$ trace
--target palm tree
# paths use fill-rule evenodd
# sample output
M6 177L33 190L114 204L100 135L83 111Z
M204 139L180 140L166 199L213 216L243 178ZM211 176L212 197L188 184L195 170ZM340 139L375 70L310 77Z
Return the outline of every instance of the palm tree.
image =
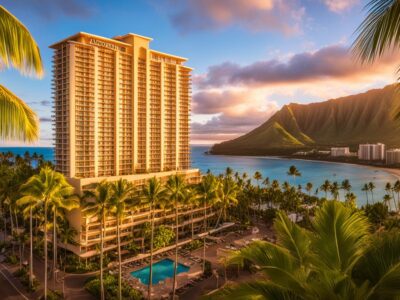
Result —
M266 277L229 286L209 297L216 299L296 299L302 300L311 299L394 299L400 294L400 287L397 283L397 279L400 275L399 265L400 257L392 254L400 252L400 233L396 232L374 235L369 231L370 225L367 218L361 213L346 207L338 201L329 201L316 211L316 215L312 223L313 230L309 231L291 222L285 214L279 212L274 225L277 238L277 244L264 241L258 241L232 253L228 260L228 264L241 266L245 261L257 266Z
M70 224L66 221L67 222L63 222L62 226L60 226L59 237L60 242L65 245L69 243L70 244L76 244L75 239L75 238L77 234L78 233L76 229L70 226ZM67 253L66 247L64 245L64 262L63 260L62 264L64 267L64 271L65 273L65 268Z
M393 189L393 193L394 191L397 195L397 205L398 203L397 207L400 208L399 204L400 206L399 200L400 202L400 180L396 180L396 182L394 184Z
M226 222L227 210L230 206L238 204L237 195L239 191L237 184L231 179L229 178L225 178L223 179L222 179L219 185L217 190L218 196L218 201L220 208L220 212L216 225L216 227L218 227L221 217Z
M388 210L390 210L390 201L392 200L392 196L389 194L385 194L383 197L383 201L386 206L387 206Z
M258 186L259 186L259 182L262 178L262 174L258 171L256 171L253 176L253 177L256 181Z
M39 207L37 206L41 204L41 201L36 198L31 196L29 194L17 200L17 205L21 207L24 207L23 211L23 215L29 217L30 237L30 253L29 268L29 272L30 288L34 287L33 286L33 228L32 224L33 216L32 212L34 208ZM21 193L24 194L24 192Z
M57 266L57 217L59 217L59 211L71 211L72 209L79 208L80 204L78 199L74 194L73 196L58 198L52 198L49 203L49 207L51 208L53 215L53 286L55 289L55 280L56 282L55 274Z
M154 208L160 201L164 195L165 192L160 182L154 177L149 180L147 184L143 186L142 191L143 198L144 202L149 205L149 208L151 216L151 229L150 252L149 276L148 292L148 299L151 299L152 281L153 271L152 273L153 263L153 255L154 233Z
M23 73L34 74L40 77L43 71L39 48L26 27L14 16L2 6L0 6L0 55L1 65L6 68L13 66ZM35 141L38 137L38 123L36 114L19 98L4 86L0 85L0 139L15 139L27 141Z
M339 197L339 185L336 181L332 183L330 187L330 191L332 195L334 200L340 200Z
M194 208L198 205L199 201L199 197L195 188L193 187L189 187L184 190L184 198L182 199L182 203L190 208L191 214L190 212L191 228L191 234L192 240L194 237L194 231L193 212Z
M391 195L391 199L393 200L394 207L393 205L395 211L397 211L397 205L394 195L394 188L393 188L391 183L389 182L387 182L385 186L385 190L387 194Z
M187 187L184 177L179 175L172 175L167 181L166 188L169 197L172 201L175 209L175 258L174 267L173 282L172 299L175 299L176 285L176 279L178 263L178 253L179 231L179 207L182 203L185 196L185 191ZM233 180L230 176L225 178Z
M375 188L375 184L373 182L369 182L368 184L368 188L371 193L372 203L374 203L374 200L373 191Z
M48 217L47 218L48 210L48 206L54 201L64 199L71 196L73 192L73 187L69 185L64 176L48 167L43 167L38 174L31 177L26 183L21 186L21 193L37 201L39 205L43 206L44 214L44 251L45 259L44 266L45 264L44 279L44 298L47 299L47 284L48 278L47 274L48 264L47 239Z
M301 175L300 171L298 170L296 166L292 165L289 169L287 173L288 176L292 176L294 181L293 184L295 184L296 178L296 177L300 177Z
M104 248L105 228L105 224L106 218L110 211L112 200L112 190L109 182L103 181L96 185L95 191L85 191L84 196L86 200L85 206L86 212L90 215L96 215L100 222L101 231L100 238L101 239L100 244L100 292L101 300L105 300L103 277L103 264Z
M362 188L363 189L360 189L366 193L367 204L368 206L368 199L369 185L366 183L365 183Z
M329 180L325 180L323 184L320 186L320 190L321 190L325 193L325 197L327 200L327 194L330 190L331 186L331 184Z
M357 207L356 203L357 197L354 193L350 192L349 192L345 194L345 203L348 207L355 208Z
M122 268L121 249L121 245L120 228L122 221L125 216L130 204L128 201L132 199L133 193L135 189L132 183L131 183L126 180L121 179L111 184L112 193L111 210L114 215L115 215L117 224L117 236L118 258L118 299L122 300Z
M307 190L309 197L311 195L311 191L313 188L313 184L310 182L309 181L306 185L306 192Z
M216 179L212 174L208 174L202 177L200 184L196 187L199 195L199 200L203 207L204 214L203 219L204 224L203 247L203 273L205 270L205 265L206 243L206 237L208 228L207 219L207 207L214 204L218 198L217 194L217 190L218 186Z

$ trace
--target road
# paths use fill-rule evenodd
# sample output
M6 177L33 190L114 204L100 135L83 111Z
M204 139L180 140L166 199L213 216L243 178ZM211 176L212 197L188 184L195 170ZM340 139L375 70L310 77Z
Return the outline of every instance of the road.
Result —
M18 282L15 281L12 277L10 273L0 264L0 299L15 300L28 300L29 298L25 296L22 292L21 287Z

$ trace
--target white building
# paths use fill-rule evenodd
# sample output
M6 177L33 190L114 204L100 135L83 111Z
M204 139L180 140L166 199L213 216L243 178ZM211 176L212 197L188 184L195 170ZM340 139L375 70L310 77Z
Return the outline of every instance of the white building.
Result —
M358 154L358 158L361 160L385 160L385 144L379 143L375 144L360 144L359 147Z
M386 164L388 164L388 165L400 163L400 149L391 149L386 151Z
M349 147L332 147L330 153L331 156L333 157L350 156L350 151Z

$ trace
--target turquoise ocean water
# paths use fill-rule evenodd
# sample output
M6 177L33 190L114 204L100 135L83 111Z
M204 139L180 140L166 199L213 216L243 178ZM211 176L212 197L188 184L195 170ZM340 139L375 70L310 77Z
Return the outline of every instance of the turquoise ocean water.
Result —
M365 193L361 191L362 186L367 182L373 181L377 187L374 191L374 200L381 199L385 193L384 188L386 182L393 182L398 178L386 171L363 166L337 163L321 162L263 157L216 156L203 154L208 150L208 146L192 146L192 167L198 168L204 173L209 169L215 174L223 173L228 166L241 173L246 172L251 176L256 171L260 171L264 177L269 177L271 180L276 179L282 183L287 181L293 184L293 179L285 174L291 165L295 165L303 175L296 179L295 185L301 184L303 187L308 182L312 182L315 188L321 185L325 179L340 182L345 179L349 179L353 188L353 192L358 196L358 204L362 206L366 201ZM10 151L16 154L23 155L27 150L31 153L36 152L43 155L46 160L53 160L53 148L24 147L12 147L8 148L0 147L0 152L5 152ZM341 198L343 198L343 191L341 191Z

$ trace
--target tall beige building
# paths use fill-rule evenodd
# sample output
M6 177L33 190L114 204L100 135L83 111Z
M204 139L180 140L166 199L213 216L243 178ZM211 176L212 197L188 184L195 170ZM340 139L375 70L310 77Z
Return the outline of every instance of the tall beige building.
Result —
M81 32L49 46L54 49L53 66L53 88L55 107L55 160L57 170L66 175L79 191L93 183L106 178L110 180L123 177L133 181L147 179L155 174L158 176L167 175L177 171L192 176L198 176L198 170L190 170L189 121L191 90L191 68L184 65L187 59L153 50L149 48L150 38L130 33L112 38L107 38Z

